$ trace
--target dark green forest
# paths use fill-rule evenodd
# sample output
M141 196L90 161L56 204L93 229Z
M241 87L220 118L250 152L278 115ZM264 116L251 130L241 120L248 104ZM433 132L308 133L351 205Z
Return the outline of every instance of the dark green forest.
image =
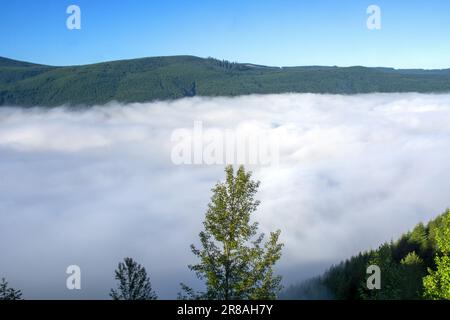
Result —
M316 93L349 94L381 92L418 92L425 93L450 92L450 69L436 70L398 70L390 68L342 67L324 67L318 66L296 67L271 67L190 56L168 56L108 62L88 65L56 67L22 62L0 57L0 105L37 106L80 105L88 106L116 101L126 103L173 99L196 96L233 96L249 94L294 93Z
M286 289L281 298L288 299L310 299L367 300L427 299L450 298L450 282L448 278L449 271L448 258L448 248L445 248L450 240L449 234L450 210L447 211L426 224L418 223L413 230L402 235L397 241L393 241L382 244L378 249L359 253L351 258L331 267L322 275ZM369 276L366 272L368 265L378 265L381 270L381 290L368 290L366 281ZM435 295L436 290L435 285L430 277L429 273L437 279L435 284L444 291ZM436 268L442 273L435 272ZM440 243L442 239L446 244Z

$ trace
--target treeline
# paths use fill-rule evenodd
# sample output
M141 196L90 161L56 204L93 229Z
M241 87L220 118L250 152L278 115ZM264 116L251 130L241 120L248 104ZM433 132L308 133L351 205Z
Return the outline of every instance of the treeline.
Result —
M427 224L420 223L411 231L401 236L397 241L383 244L378 249L360 253L356 256L331 267L324 275L307 281L299 285L292 286L284 292L283 297L291 299L330 299L349 300L372 299L382 300L401 299L450 299L450 211L448 210ZM381 269L381 290L368 290L367 285L367 267L374 264Z
M215 65L226 70L232 70L243 71L248 70L251 68L250 67L244 64L239 63L235 62L231 62L227 60L220 60L212 57L208 57L207 60L211 65Z
M196 96L235 96L253 94L310 93L349 94L387 92L411 92L430 93L450 91L450 70L397 70L385 68L347 67L287 67L281 68L239 63L210 58L206 59L190 56L175 56L171 57L158 57L108 62L89 65L60 67L44 66L0 58L0 106L20 106L24 107L43 106L47 107L64 105L73 106L83 106L102 105L114 101L123 103L146 102L158 100L168 100Z

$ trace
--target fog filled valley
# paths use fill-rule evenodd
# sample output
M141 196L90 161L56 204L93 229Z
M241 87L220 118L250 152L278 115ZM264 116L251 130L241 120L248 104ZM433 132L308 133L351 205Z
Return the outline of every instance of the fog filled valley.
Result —
M149 103L124 104L114 103L86 108L65 107L45 108L0 107L0 272L16 287L22 289L26 299L108 299L109 290L114 286L114 270L124 257L130 256L145 266L160 298L175 299L183 281L201 289L201 284L186 266L197 261L188 248L192 242L196 244L214 184L224 177L224 164L178 164L173 161L173 131L183 129L191 130L200 120L204 130L244 130L272 134L277 137L277 162L268 164L251 164L246 166L261 183L257 197L261 202L255 217L264 233L280 228L285 247L275 273L282 275L286 287L320 274L334 263L398 237L420 222L427 222L450 206L450 94L387 93L353 95L287 94L207 98L197 97ZM66 267L75 264L82 268L82 291L70 291L65 288Z

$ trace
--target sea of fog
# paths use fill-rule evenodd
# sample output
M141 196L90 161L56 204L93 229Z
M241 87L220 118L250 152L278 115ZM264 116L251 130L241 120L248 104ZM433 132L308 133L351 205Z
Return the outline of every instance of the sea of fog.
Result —
M11 286L22 289L25 298L107 299L109 291L114 285L114 270L121 259L130 255L147 268L154 288L161 298L176 298L180 281L201 288L187 266L196 261L189 249L191 243L198 244L198 237L213 185L224 178L224 165L192 164L175 164L172 158L174 129L191 128L200 121L204 128L222 131L245 127L277 134L279 156L276 164L256 164L248 167L261 182L258 199L262 202L255 217L264 233L281 228L284 254L276 270L288 285L320 273L332 263L395 238L421 221L429 220L450 206L450 95L395 94L339 95L285 94L228 98L192 98L166 102L124 105L112 103L106 106L75 110L66 107L25 109L0 107L0 277L6 277ZM66 267L79 264L82 272L81 290L66 290Z

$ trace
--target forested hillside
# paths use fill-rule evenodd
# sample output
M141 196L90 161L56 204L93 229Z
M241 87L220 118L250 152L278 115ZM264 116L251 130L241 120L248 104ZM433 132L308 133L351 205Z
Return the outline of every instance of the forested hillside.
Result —
M281 296L288 299L376 299L384 300L389 299L412 299L435 298L431 293L434 289L430 279L424 279L430 271L437 269L436 258L448 261L448 252L442 252L438 236L439 232L446 241L450 243L449 232L450 210L447 211L425 225L421 222L411 231L401 236L397 241L383 244L378 249L360 253L337 265L332 266L324 275L290 287ZM378 265L381 270L381 290L367 290L366 280L369 276L366 272L368 265ZM444 287L448 298L450 294L449 282L437 284ZM424 281L428 283L428 288L424 288ZM445 271L447 279L449 270Z
M281 68L229 62L210 58L206 59L192 56L170 56L118 61L79 66L53 67L0 58L0 105L41 106L106 104L111 101L128 102L142 102L196 96L232 96L248 94L262 94L295 92L349 94L379 92L450 92L450 70L396 70L388 68L341 67L289 67Z

